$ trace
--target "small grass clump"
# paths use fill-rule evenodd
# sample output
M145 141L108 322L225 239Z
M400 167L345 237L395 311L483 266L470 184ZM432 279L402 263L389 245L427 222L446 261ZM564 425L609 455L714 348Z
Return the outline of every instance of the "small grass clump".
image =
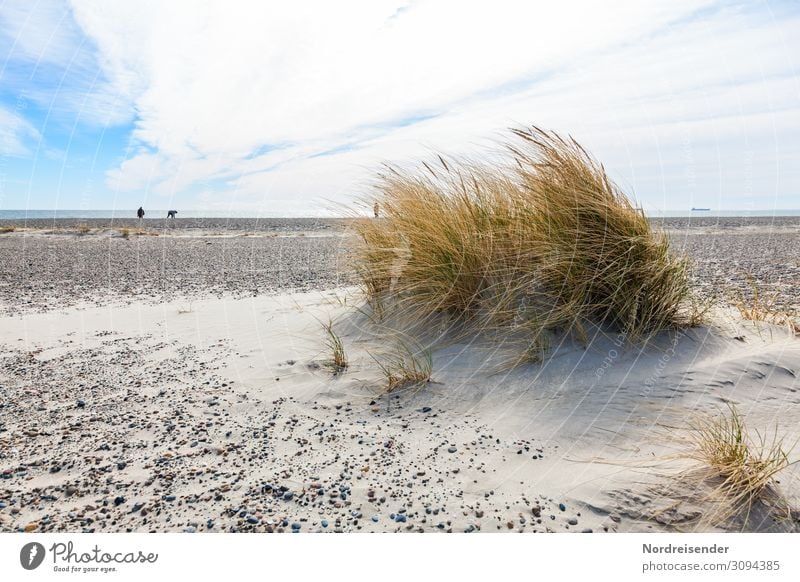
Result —
M387 391L391 392L400 388L425 384L431 381L433 364L431 351L420 346L413 346L404 341L399 341L396 348L381 361L373 357L381 369L386 380Z
M728 410L715 417L703 418L691 424L687 450L677 456L693 461L696 466L682 477L690 476L689 481L708 484L711 488L707 501L715 502L719 508L709 518L716 525L723 523L734 515L742 514L745 524L755 503L760 502L775 506L777 501L789 510L777 489L775 476L789 465L788 454L784 447L783 439L779 438L777 429L769 436L756 432L755 439L749 434L743 418L733 405L729 405Z
M0 227L0 234L4 234L13 232L17 229L15 225L3 225L1 226Z
M493 165L451 162L440 156L436 164L424 163L418 172L388 167L376 183L382 218L356 221L356 229L363 243L356 258L356 269L369 303L380 310L389 307L419 323L444 313L465 332L499 331L530 339L530 345L544 345L543 336L549 331L567 331L580 341L588 341L588 323L618 328L632 343L660 330L688 324L685 305L689 296L687 260L671 252L666 234L654 231L646 217L608 177L602 166L574 141L534 127L513 131L512 141L505 146L506 160Z
M91 232L91 228L88 225L82 224L78 226L78 232L83 235L84 234L89 234L87 233Z
M754 277L748 274L747 279L751 291L749 300L740 292L733 303L743 319L751 321L760 321L786 327L795 334L800 335L800 322L789 313L777 307L777 301L779 297L779 293L766 294L759 286Z
M120 234L122 238L127 239L129 238L131 232L129 228L124 227L119 230Z
M323 328L326 334L326 344L331 353L331 358L326 362L331 369L336 373L340 373L347 369L349 364L341 337L333 330L333 322L329 320L327 324L323 324Z

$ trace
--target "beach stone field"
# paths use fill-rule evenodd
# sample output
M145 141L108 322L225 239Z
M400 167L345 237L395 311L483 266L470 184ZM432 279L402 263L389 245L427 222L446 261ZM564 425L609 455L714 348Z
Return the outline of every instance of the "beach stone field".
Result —
M449 408L446 398L413 398L338 384L325 369L324 353L293 348L306 340L287 333L285 342L263 346L258 335L231 340L249 319L274 317L250 306L228 316L226 303L282 294L333 291L356 283L348 260L355 240L343 219L180 219L173 221L62 220L18 222L0 237L0 450L0 531L39 532L151 531L200 532L573 532L648 531L654 525L629 525L638 515L623 504L579 503L568 494L531 490L528 476L553 470L562 454L559 443L531 432L503 430L470 407ZM800 217L779 218L667 219L656 221L669 231L673 245L692 259L692 284L701 294L727 300L752 294L751 280L775 297L775 304L790 312L800 311ZM222 316L208 319L192 302L212 301ZM288 317L301 310L288 300L274 318ZM795 393L795 376L786 376L780 389ZM676 510L669 514L677 522L693 517ZM169 316L159 316L159 307L168 304ZM355 383L360 372L347 372Z
M11 233L0 235L0 314L39 312L77 305L118 305L140 300L160 302L176 298L188 299L207 296L241 297L289 290L300 291L337 287L353 282L346 261L350 240L344 235L345 222L336 220L294 219L244 219L236 221L177 219L175 227L163 220L144 220L143 234L136 234L137 221L109 221L95 219L87 220L32 221ZM120 233L126 227L132 231L125 239ZM80 226L91 230L81 234Z
M157 302L171 299L213 296L243 297L267 293L334 288L355 282L348 259L354 241L345 219L210 219L144 220L143 234L136 234L137 220L31 220L23 226L15 222L16 231L0 235L0 313L10 314L46 311L79 304L106 305L141 300ZM764 292L775 296L776 306L787 310L800 310L800 217L725 218L669 218L652 221L669 232L674 248L686 253L692 261L692 285L703 294L726 300L753 296L752 280ZM132 233L123 239L120 230L128 228ZM0 220L0 230L12 223ZM80 227L91 229L81 234Z

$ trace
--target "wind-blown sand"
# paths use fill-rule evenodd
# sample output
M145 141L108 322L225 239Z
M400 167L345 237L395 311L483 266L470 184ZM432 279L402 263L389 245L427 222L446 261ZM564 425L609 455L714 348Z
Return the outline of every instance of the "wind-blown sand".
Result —
M17 261L25 275L4 264L0 348L0 529L48 531L633 531L694 530L706 507L701 492L663 490L680 466L662 461L681 446L678 430L690 416L735 402L751 427L778 427L790 444L800 437L800 341L783 328L738 321L721 309L715 326L662 335L645 349L621 346L614 336L597 337L587 350L568 341L556 347L547 362L504 371L505 352L485 342L453 343L434 352L434 383L386 395L376 362L386 342L358 308L359 298L338 258L347 250L341 236L298 237L289 229L287 246L271 237L224 239L247 246L211 258L209 236L118 238L17 232L0 236L0 253ZM708 284L713 276L743 280L727 265L734 260L758 269L775 288L797 288L796 230L778 233L689 234L682 243L698 261L695 278ZM334 320L353 364L336 377L327 368L321 321ZM113 254L141 244L163 245L161 275L153 264L132 271ZM756 513L747 528L770 531L796 531L797 517L777 521ZM781 490L794 502L799 494L795 465L781 475ZM167 285L188 264L196 285L183 294L186 283ZM270 269L242 274L249 261L268 261ZM762 253L784 269L767 275ZM81 266L79 279L53 278ZM108 273L121 276L126 282L117 289ZM306 293L290 293L299 279ZM797 297L785 293L784 302L797 305Z

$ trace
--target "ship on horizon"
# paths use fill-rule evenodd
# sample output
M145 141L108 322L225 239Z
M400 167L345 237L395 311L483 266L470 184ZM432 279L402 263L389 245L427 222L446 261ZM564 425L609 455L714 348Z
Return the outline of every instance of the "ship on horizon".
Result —
M709 211L712 209L708 208L699 208L693 207L692 206L691 211Z

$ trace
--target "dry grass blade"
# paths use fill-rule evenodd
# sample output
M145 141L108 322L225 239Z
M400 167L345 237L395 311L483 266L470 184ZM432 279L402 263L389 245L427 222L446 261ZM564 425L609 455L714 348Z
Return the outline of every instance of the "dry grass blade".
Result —
M749 300L740 292L734 301L734 305L744 320L760 321L786 327L795 334L800 335L800 322L789 313L780 309L776 305L779 296L777 292L768 295L760 288L753 275L747 275L747 280L751 291Z
M431 381L432 371L432 356L431 351L420 346L413 346L404 341L399 341L395 350L385 356L382 361L372 356L381 369L386 380L387 391L391 392L400 388L424 384Z
M485 331L514 333L522 326L528 326L531 337L543 337L547 331L568 331L579 341L586 340L584 322L619 328L632 343L660 330L691 324L685 305L689 297L687 260L671 251L666 234L654 230L642 211L608 178L602 166L573 140L534 128L513 130L514 141L506 145L508 163L491 166L440 160L440 164L425 164L419 172L390 167L380 176L376 186L383 219L358 221L355 226L362 240L355 265L368 301L379 314L389 309L419 323L446 314L468 334Z
M331 353L331 357L326 363L329 367L333 369L334 373L339 373L348 368L349 364L341 337L333 330L333 322L329 320L327 324L321 324L326 333L326 345Z
M788 515L788 504L778 491L775 476L789 465L789 451L785 450L783 439L779 438L777 428L769 438L764 434L756 432L754 438L748 431L743 418L732 404L727 411L715 417L698 419L691 425L686 450L676 456L692 461L694 466L679 476L679 480L710 488L706 500L716 508L705 519L712 525L721 525L738 515L746 525L751 511L756 503L765 503L773 507L777 506Z

